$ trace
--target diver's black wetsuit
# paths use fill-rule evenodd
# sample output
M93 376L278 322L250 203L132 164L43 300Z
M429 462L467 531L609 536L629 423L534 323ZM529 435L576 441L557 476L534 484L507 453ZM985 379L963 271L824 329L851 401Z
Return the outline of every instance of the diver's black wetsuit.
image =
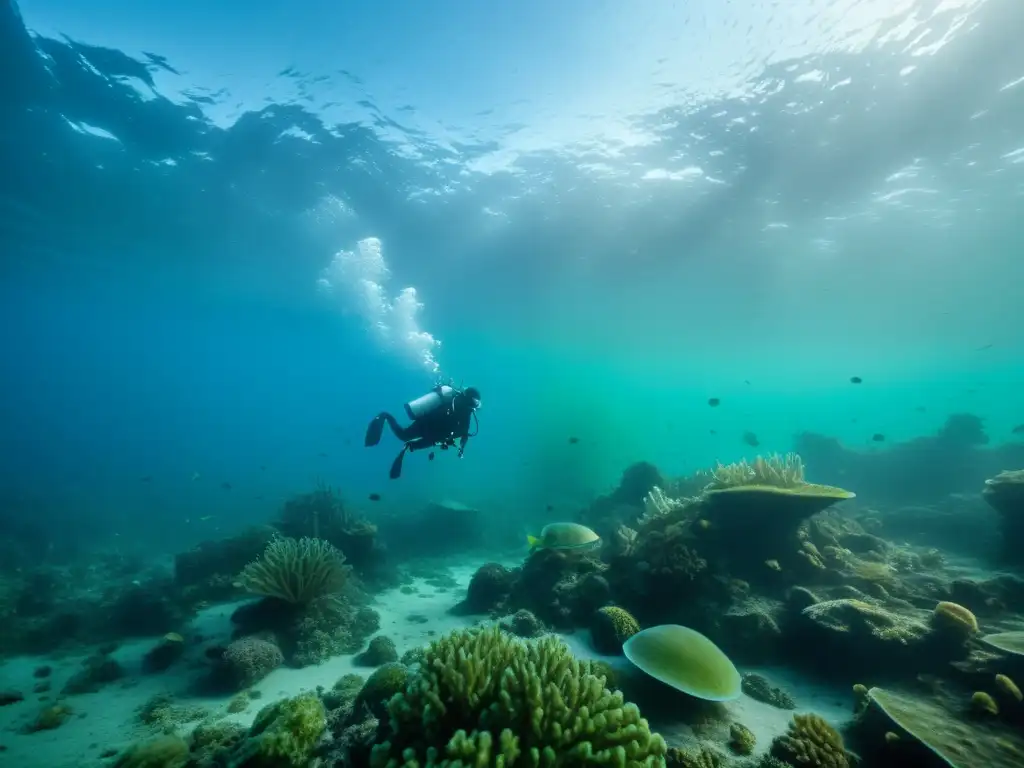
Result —
M383 412L376 417L375 421L382 420L386 422L398 439L405 443L408 449L413 452L439 445L454 445L457 439L460 443L459 452L463 451L469 438L469 434L472 410L468 408L459 408L453 403L444 408L440 407L416 420L406 427L401 426L391 413ZM372 422L367 437L366 446L375 445L370 432L375 428Z
M413 452L437 446L446 449L459 441L458 456L462 457L470 435L470 429L473 412L479 401L460 393L447 403L413 421L409 426L403 428L390 413L383 412L373 419L367 429L364 443L368 447L375 446L380 442L385 422L405 445L393 462L390 473L391 479L397 479L401 474L404 455L408 450ZM429 458L433 459L433 452Z

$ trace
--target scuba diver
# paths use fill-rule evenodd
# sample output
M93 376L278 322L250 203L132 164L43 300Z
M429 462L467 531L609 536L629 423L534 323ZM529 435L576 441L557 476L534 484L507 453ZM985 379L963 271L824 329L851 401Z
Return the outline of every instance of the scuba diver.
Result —
M365 438L365 447L378 445L386 422L392 431L405 445L392 464L389 475L392 480L400 477L405 453L436 447L446 450L458 442L458 457L462 458L469 438L476 435L479 429L476 412L481 406L480 391L473 386L461 390L449 385L438 384L433 390L417 399L405 404L404 408L412 423L404 427L390 413L382 412L369 423ZM471 421L476 421L476 431L470 433ZM435 454L431 451L428 460L433 460Z

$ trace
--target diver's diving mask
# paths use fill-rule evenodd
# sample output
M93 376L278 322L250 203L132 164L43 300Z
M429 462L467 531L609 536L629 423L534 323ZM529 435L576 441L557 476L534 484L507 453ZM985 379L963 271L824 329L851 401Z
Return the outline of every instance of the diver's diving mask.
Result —
M469 398L471 407L474 410L479 410L482 406L482 402L480 398L472 397Z

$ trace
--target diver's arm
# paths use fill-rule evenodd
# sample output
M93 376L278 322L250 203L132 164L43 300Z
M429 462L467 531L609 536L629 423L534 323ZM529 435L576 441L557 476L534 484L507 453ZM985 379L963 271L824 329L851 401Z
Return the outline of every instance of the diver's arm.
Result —
M464 434L460 439L458 451L458 457L461 458L464 456L464 451L469 438L468 434Z

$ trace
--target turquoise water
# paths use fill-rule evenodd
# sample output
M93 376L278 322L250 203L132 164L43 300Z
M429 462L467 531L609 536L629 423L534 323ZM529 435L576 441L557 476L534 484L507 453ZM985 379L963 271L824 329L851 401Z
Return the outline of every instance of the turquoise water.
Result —
M3 8L3 100L0 320L7 331L2 373L3 485L7 497L44 503L97 538L132 535L175 546L272 515L284 498L323 479L359 501L374 491L394 506L449 496L523 515L574 505L613 485L626 464L646 458L671 474L793 447L793 435L809 429L868 452L939 430L950 413L978 413L996 444L1024 420L1024 325L1019 320L1024 279L1019 220L1024 61L1016 38L1024 13L1012 0L946 2L645 3L642 11L611 3L301 4L70 2L35 0ZM396 440L370 452L360 444L367 420L427 391L438 375L482 389L481 428L463 459L409 457L401 482L386 480Z

